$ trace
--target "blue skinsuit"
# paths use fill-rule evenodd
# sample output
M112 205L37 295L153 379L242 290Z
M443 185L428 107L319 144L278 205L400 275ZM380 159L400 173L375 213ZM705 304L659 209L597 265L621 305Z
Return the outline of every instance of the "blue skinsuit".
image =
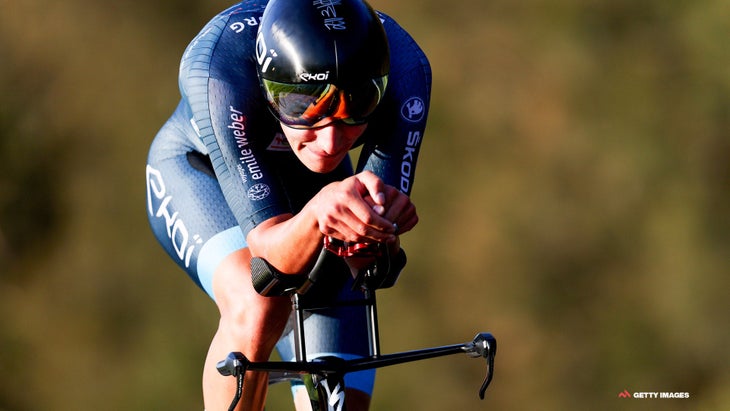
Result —
M212 273L225 256L246 246L246 236L258 223L285 213L296 214L324 185L353 175L353 167L348 158L333 172L320 174L308 170L291 151L276 119L271 114L260 88L256 66L255 38L266 1L243 1L220 13L207 24L188 46L181 60L179 82L182 98L175 111L156 136L150 148L146 172L148 217L155 236L174 261L187 272L191 279L214 299ZM431 73L427 58L411 37L392 18L380 13L389 41L391 60L388 85L385 96L369 120L367 129L355 145L362 147L356 170L370 170L389 184L409 195L413 185L416 163L426 123L431 87ZM306 320L307 347L312 356L335 354L346 357L367 355L366 324L358 309L351 308L335 312L319 312ZM374 372L355 373L346 383L365 392L371 392ZM277 347L284 360L293 359L290 337L286 333ZM345 284L341 292L343 298L354 298Z

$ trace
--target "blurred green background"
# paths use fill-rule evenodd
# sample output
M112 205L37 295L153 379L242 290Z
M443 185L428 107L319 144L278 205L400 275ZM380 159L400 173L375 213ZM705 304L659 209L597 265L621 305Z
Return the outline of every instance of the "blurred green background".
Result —
M724 0L481 1L375 0L371 4L397 18L429 54L434 74L433 102L414 193L422 223L402 240L411 260L396 287L380 293L383 351L390 352L467 341L478 331L491 331L499 339L496 378L484 402L476 398L483 371L482 363L457 356L389 368L379 373L373 410L669 409L730 410L730 297L730 45L730 3ZM207 20L230 3L222 0L94 1L0 0L0 410L201 410L200 377L203 358L217 322L215 307L162 252L146 223L144 167L149 142L178 102L177 65L185 46ZM621 391L689 391L687 400L618 399ZM290 409L286 389L273 389L269 409Z

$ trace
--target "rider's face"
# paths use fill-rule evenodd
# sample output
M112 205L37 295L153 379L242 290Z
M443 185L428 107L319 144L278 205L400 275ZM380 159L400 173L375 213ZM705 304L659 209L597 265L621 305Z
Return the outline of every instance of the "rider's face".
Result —
M322 173L333 171L343 160L355 142L365 131L367 124L357 125L347 125L340 122L333 122L322 127L307 129L296 129L288 127L282 124L282 129L292 149L301 162L309 169L315 172Z

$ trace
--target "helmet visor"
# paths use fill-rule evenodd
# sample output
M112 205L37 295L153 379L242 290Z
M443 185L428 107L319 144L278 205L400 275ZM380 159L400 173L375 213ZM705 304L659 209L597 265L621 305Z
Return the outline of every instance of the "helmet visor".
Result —
M324 83L282 83L263 79L263 84L266 96L277 118L285 125L294 128L309 128L325 126L324 120L339 121L349 125L364 124L382 99L387 85L387 75L370 80L355 87L341 88L333 84Z

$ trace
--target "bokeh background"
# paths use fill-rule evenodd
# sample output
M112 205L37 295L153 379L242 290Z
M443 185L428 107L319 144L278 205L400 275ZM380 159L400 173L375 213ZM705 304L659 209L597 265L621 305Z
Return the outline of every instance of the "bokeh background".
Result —
M434 72L433 103L413 194L422 223L402 240L411 260L396 287L380 293L383 350L389 352L469 341L479 330L495 333L499 342L496 378L484 402L476 398L484 365L458 356L389 368L380 372L373 409L382 410L730 409L730 296L730 45L730 3L724 0L623 0L493 1L373 0L371 4L397 18L429 54ZM145 214L145 159L149 142L177 103L177 64L186 45L208 19L231 3L223 0L92 1L0 0L0 410L201 410L200 379L202 362L217 321L215 306L166 258L148 230ZM689 391L686 400L619 399L618 392ZM268 409L291 409L285 389L273 389Z

